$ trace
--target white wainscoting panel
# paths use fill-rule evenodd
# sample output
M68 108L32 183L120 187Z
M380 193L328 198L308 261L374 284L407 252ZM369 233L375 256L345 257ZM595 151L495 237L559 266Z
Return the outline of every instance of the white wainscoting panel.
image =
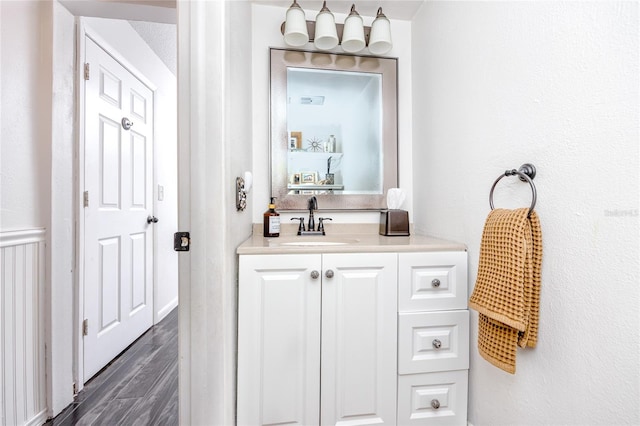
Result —
M0 425L41 425L46 419L45 333L45 302L44 298L45 268L45 229L31 229L24 231L0 232L0 405Z

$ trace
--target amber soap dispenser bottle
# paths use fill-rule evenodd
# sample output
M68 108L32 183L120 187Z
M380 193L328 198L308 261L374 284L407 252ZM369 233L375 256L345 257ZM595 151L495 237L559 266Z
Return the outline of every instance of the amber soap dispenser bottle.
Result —
M274 204L275 197L271 197L271 202L268 206L269 209L264 213L263 218L263 237L279 237L280 231L280 215L275 209L275 202Z

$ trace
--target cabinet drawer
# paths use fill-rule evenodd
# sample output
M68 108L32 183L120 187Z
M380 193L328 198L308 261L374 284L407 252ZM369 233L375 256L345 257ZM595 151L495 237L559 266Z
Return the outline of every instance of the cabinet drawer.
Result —
M447 311L416 313L399 313L398 358L398 374L404 374L423 373L441 371L467 369L469 364L469 313L467 310Z
M463 309L467 308L467 252L436 252L434 253L399 253L399 264L398 303L400 312L410 312L430 310L440 310Z
M467 370L434 373L399 376L398 389L398 425L433 425L442 426L467 425L467 395L468 381Z

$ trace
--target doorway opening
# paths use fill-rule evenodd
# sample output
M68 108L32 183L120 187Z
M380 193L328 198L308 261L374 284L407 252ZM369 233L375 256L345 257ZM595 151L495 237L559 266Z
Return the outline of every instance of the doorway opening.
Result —
M60 1L77 19L76 43L77 73L76 97L78 116L76 132L78 140L75 157L76 217L76 285L74 308L77 331L74 337L74 372L75 388L78 392L93 375L150 327L169 315L178 305L178 258L173 249L173 234L177 228L177 63L175 2L172 8L136 4ZM117 224L129 226L133 222L139 228L122 230L109 236L103 232ZM87 338L95 342L101 337L103 346L86 351ZM106 337L118 328L124 331L124 337L115 339ZM83 120L87 107L94 116L92 122ZM94 64L96 52L109 66ZM102 110L86 97L91 93ZM96 356L100 359L93 364L88 360ZM130 216L116 216L126 210ZM124 71L129 77L121 78Z

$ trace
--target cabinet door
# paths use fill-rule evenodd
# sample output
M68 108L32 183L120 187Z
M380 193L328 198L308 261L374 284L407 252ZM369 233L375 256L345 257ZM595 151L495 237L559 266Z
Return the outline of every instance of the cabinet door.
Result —
M311 425L319 423L320 361L320 312L321 278L311 279L311 271L321 271L321 255L240 255L239 286L238 384L237 421L238 425L297 424Z
M321 425L345 425L394 424L396 419L397 327L397 255L388 253L370 253L366 254L323 254L322 318ZM333 277L326 276L329 271L333 271Z

